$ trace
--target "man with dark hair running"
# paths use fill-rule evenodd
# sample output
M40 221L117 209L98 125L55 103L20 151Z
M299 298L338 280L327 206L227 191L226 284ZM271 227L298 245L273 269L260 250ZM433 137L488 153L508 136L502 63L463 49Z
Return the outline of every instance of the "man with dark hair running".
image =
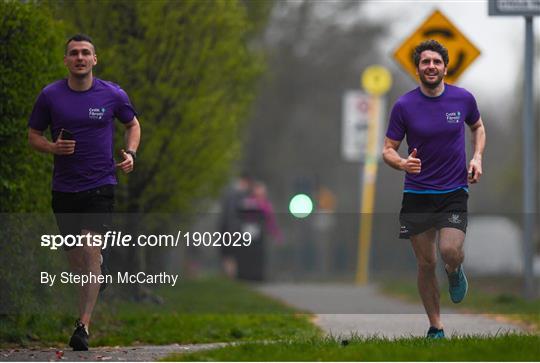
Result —
M482 156L486 140L484 127L474 96L466 90L443 82L449 62L447 50L437 41L429 40L418 45L414 52L414 60L420 81L419 87L401 96L393 106L383 149L383 158L388 165L395 169L405 171L404 191L400 216L400 238L411 240L418 265L418 290L429 320L428 338L444 338L443 325L440 318L439 290L435 272L437 261L436 247L437 237L439 249L448 276L450 297L455 304L461 302L466 295L468 286L462 264L464 257L463 247L467 223L468 183L473 184L479 182L482 172ZM469 126L472 136L473 156L467 167L465 143L465 123ZM408 140L408 158L402 158L397 152L404 137Z
M93 67L98 63L95 49L90 37L78 33L66 42L64 62L68 70L68 78L51 83L43 89L37 99L28 123L28 143L36 150L54 155L54 167L52 185L52 206L60 232L64 235L102 235L109 226L114 203L114 187L117 183L115 167L126 173L132 172L140 137L140 126L134 109L126 93L116 84L93 77ZM88 350L88 343L90 320L100 289L100 283L89 283L79 287L79 319L69 343L74 350ZM83 246L65 248L71 269L77 274L101 275L104 271L101 247L84 242ZM113 157L114 118L119 119L125 127L125 148L122 152L123 160L115 165ZM44 135L44 131L50 127L52 143Z

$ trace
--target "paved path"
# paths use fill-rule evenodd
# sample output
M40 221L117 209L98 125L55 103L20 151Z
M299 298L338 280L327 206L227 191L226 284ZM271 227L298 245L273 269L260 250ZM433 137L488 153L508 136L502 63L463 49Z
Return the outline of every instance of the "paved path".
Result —
M257 290L302 310L315 313L315 322L328 334L344 337L354 334L362 336L378 336L392 338L398 337L423 336L427 327L427 320L421 306L404 302L381 295L375 286L357 287L349 285L322 284L267 284L258 286ZM75 352L70 349L62 350L55 348L15 349L0 349L0 361L155 361L173 353L183 353L218 348L228 343L213 343L211 344L183 345L178 344L155 346L114 347L91 348L88 352ZM451 311L444 311L443 319L447 336L457 331L460 335L467 334L495 334L513 331L518 332L522 331L518 326L499 321L495 319L477 315L456 314Z
M314 322L318 325L328 334L336 336L347 337L352 335L369 336L377 336L390 338L420 336L424 336L429 324L421 305L408 303L382 295L375 286L358 287L344 284L266 284L258 287L259 291L278 299L293 307L316 314ZM523 331L519 326L501 321L494 317L456 313L451 310L442 310L442 317L446 335L494 335L499 333Z
M55 348L19 349L6 349L0 350L0 361L58 361L62 360L67 361L155 361L173 353L184 353L217 348L226 345L225 343L213 343L211 344L183 345L175 344L170 345L150 346L116 347L106 347L92 348L88 351L82 352L76 352L71 350L71 348L64 350L59 350Z

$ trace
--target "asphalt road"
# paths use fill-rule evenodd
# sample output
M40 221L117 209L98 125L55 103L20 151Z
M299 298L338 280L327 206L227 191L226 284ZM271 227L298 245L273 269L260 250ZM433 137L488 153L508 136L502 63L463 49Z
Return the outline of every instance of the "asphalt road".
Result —
M311 312L315 314L315 323L323 329L327 334L335 336L348 337L352 335L365 336L376 336L390 338L424 336L429 326L428 320L421 305L408 303L385 296L379 292L376 286L357 287L353 285L337 284L267 284L259 286L258 290L300 310ZM493 335L510 332L523 332L522 328L517 325L502 321L499 317L485 315L457 313L451 310L442 310L442 319L447 336L464 335Z

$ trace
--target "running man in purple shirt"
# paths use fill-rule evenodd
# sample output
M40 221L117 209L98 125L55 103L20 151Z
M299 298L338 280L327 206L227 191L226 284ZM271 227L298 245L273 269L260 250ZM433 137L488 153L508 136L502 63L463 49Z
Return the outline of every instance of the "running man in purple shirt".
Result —
M482 154L486 143L485 130L474 97L467 90L443 83L449 61L447 50L438 42L429 39L415 48L414 59L420 81L419 87L399 97L392 110L384 144L383 157L386 163L394 169L405 171L405 184L400 219L400 238L411 240L418 264L418 289L429 320L430 326L427 334L428 338L444 338L444 332L440 317L439 290L435 273L437 261L436 249L437 235L440 254L444 262L449 281L449 290L452 301L457 304L465 297L468 285L462 266L464 258L463 246L467 224L468 185L479 182L482 172ZM473 156L467 167L465 144L465 123L472 132ZM402 158L397 152L404 136L408 145L408 158Z
M132 171L140 138L140 126L133 108L126 93L116 84L95 78L92 71L98 61L92 39L85 35L79 34L70 38L66 44L64 63L69 71L68 78L54 82L44 88L38 97L29 120L28 143L36 150L54 155L54 166L52 186L52 206L60 232L64 235L90 235L103 234L109 228L114 202L114 187L117 183L116 168L128 173ZM74 350L88 350L88 340L90 320L100 289L100 283L89 283L79 288L79 319L69 343ZM73 273L98 276L107 273L100 246L90 246L85 243L81 246L64 247ZM125 127L125 149L120 150L123 160L115 164L113 157L114 121L116 117ZM44 135L45 129L50 129L52 143Z

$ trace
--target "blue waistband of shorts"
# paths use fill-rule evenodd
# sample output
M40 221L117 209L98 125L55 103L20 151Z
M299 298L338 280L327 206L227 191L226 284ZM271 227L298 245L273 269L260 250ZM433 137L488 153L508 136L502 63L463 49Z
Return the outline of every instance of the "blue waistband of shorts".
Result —
M469 191L467 187L458 187L453 189L445 190L418 190L406 189L405 188L404 193L421 194L443 194L453 192L462 189L468 193Z

